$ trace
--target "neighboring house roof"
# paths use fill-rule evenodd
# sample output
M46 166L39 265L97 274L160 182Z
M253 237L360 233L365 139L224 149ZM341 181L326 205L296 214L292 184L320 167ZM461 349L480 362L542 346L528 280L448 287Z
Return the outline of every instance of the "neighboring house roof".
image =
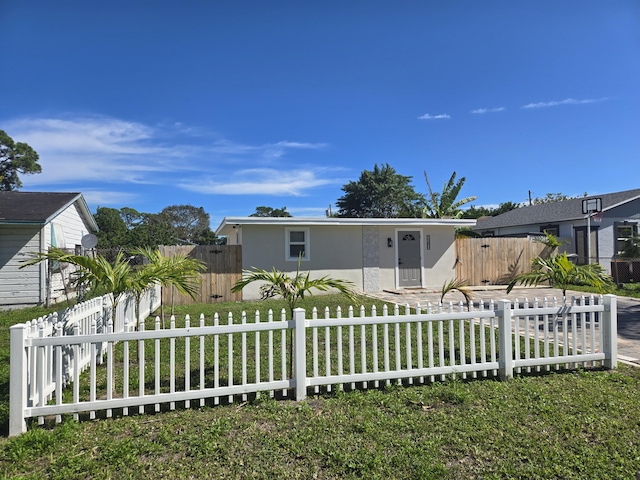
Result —
M640 189L625 191L577 198L561 201L521 207L497 216L479 219L474 230L484 230L494 228L535 224L544 224L583 219L587 217L582 212L582 202L587 198L602 198L602 210L606 211L634 200L640 198Z
M395 225L403 227L415 226L413 227L434 225L439 226L447 225L457 227L473 227L477 220L461 219L442 219L420 218L352 218L330 217L225 217L219 226L216 230L216 235L223 236L228 235L236 225L272 225L295 226L324 226L328 225L339 226L362 226L385 225Z
M34 192L0 191L0 224L23 224L44 225L48 223L72 204L76 203L87 224L94 231L98 231L98 227L81 193Z

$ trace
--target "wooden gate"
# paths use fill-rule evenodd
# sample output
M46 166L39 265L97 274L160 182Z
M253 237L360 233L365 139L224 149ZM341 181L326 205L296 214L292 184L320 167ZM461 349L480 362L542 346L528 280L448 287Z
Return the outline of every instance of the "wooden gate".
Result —
M196 300L176 292L174 287L162 289L162 305L184 305L196 303L215 303L242 300L242 292L231 293L231 288L242 276L242 251L240 245L199 245L197 246L159 246L162 255L167 256L178 254L184 254L202 261L206 266L206 270L201 274L200 293Z
M482 238L456 238L456 252L457 256L456 269L456 279L465 280L472 286L497 285L506 285L518 274L531 271L531 259L540 256L547 259L552 252L551 248L531 238L491 237Z

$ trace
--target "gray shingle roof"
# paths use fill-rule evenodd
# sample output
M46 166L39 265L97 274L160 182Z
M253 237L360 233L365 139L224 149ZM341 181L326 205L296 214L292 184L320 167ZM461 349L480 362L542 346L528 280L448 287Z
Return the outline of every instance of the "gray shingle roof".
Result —
M0 191L0 223L21 223L42 224L46 223L57 213L75 201L82 194L78 193L32 192Z
M584 197L562 201L521 207L497 216L479 219L474 230L484 230L492 228L496 228L534 224L543 224L580 219L586 217L582 212L582 203ZM603 211L607 210L635 199L640 198L640 188L626 191L590 196L585 198L601 198Z

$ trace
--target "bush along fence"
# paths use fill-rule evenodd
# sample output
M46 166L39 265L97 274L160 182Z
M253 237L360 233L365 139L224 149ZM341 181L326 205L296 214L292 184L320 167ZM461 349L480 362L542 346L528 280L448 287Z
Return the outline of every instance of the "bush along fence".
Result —
M195 326L188 317L178 323L173 316L168 329L161 327L160 318L138 325L125 321L121 330L108 321L106 333L98 330L99 319L89 315L90 328L69 330L59 326L51 327L52 336L47 336L45 328L17 324L11 330L10 436L25 432L28 418L37 418L40 424L50 415L60 421L63 414L96 416L97 411L111 417L114 409L127 416L132 408L140 414L167 408L216 405L260 394L306 399L307 394L339 388L375 388L391 383L408 384L445 380L448 376L509 378L521 372L593 366L616 367L616 296L571 299L571 303L503 301L464 308L462 304L401 310L397 305L391 313L385 306L380 315L374 308L368 316L362 307L356 317L351 307L344 318L339 309L333 318L326 308L323 319L314 308L309 319L303 309L296 309L292 320L284 313L261 318L258 311L251 323L244 312L241 319L212 317L207 325L203 314ZM89 352L89 371L81 376L83 352ZM62 391L67 382L72 387Z

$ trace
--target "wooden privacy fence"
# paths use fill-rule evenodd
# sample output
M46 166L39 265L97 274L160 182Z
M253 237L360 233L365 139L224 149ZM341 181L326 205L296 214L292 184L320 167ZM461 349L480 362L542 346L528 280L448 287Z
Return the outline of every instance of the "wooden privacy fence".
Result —
M162 298L163 305L186 305L196 303L215 303L242 300L242 292L232 293L231 289L235 283L242 278L242 250L240 245L195 245L193 246L159 246L162 255L169 256L176 254L183 254L195 258L204 262L206 269L201 275L200 289L198 297L194 300L188 296L179 294L174 287L163 287Z
M366 388L394 382L419 383L445 379L449 375L511 378L515 372L599 364L615 369L617 356L616 296L574 299L570 304L499 301L496 309L492 303L465 311L463 305L422 309L413 314L407 306L404 316L397 305L391 315L385 306L380 316L374 308L368 317L363 307L355 318L353 308L344 319L339 308L335 318L330 318L328 307L322 319L314 308L309 320L304 309L296 309L290 321L283 310L278 320L271 311L265 320L258 312L251 323L244 312L240 319L214 317L208 326L203 314L194 326L186 316L183 327L177 327L173 316L168 329L162 329L159 317L149 329L142 322L136 332L128 322L124 332L97 333L92 325L90 333L70 335L59 327L55 336L45 337L34 334L24 323L11 328L10 436L26 432L26 419L37 417L41 423L46 416L85 413L94 418L97 411L105 411L108 418L116 408L126 416L133 407L139 414L160 410L163 404L174 410L178 401L187 408L204 405L209 398L215 404L247 398L248 394L288 395L290 390L299 402L311 391L317 393L323 388ZM74 362L80 349L92 352L91 370L81 377L77 365L72 370L72 396L63 398L64 370L60 361L53 361L54 401L48 403L46 395L31 395L32 390L43 392L44 351L51 351L57 360L64 351L72 351ZM96 367L97 349L106 342L106 366ZM293 376L287 374L293 365Z
M456 278L466 280L469 285L479 286L490 285L501 285L508 284L512 278L521 273L530 271L532 259L539 256L547 259L553 252L550 248L532 238L489 237L481 238L457 238L455 242L456 248Z

